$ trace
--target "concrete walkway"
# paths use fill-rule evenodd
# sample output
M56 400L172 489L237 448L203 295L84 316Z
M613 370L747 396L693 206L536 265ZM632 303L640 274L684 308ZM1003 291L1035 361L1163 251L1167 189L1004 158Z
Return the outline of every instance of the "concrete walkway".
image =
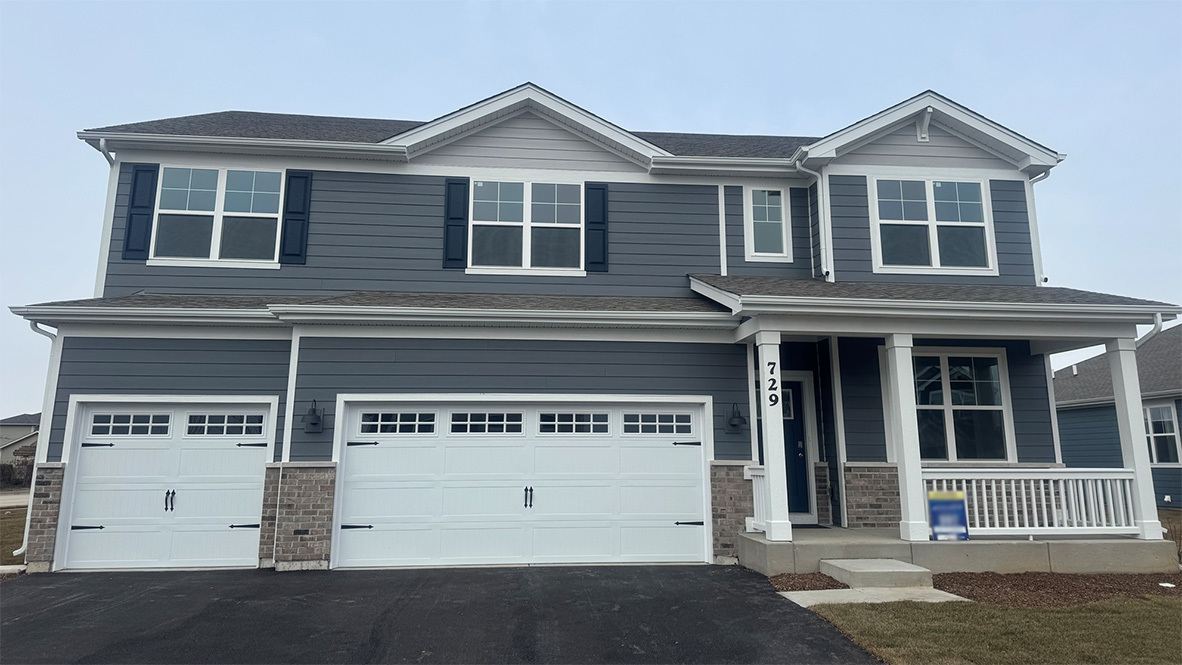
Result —
M17 490L7 490L0 492L0 509L4 508L25 507L29 504L30 492L28 488L24 488Z
M780 592L780 595L803 607L810 607L814 605L825 604L878 603L905 601L932 602L969 601L965 598L929 587L867 587L865 588L837 589L794 592Z

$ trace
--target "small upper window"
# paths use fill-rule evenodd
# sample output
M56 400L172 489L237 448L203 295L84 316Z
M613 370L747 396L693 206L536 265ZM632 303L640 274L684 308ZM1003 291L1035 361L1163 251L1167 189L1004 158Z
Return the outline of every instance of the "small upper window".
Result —
M471 205L470 266L474 268L580 270L583 266L583 224L582 185L575 184L474 181Z
M764 261L787 262L792 260L792 254L789 216L786 207L786 191L781 189L747 188L745 192L744 229L745 233L746 257L747 261Z
M278 259L279 209L282 186L282 172L163 167L154 230L152 258L165 260L234 261L240 265L275 264Z
M1158 405L1151 405L1144 408L1145 427L1151 462L1158 464L1175 464L1180 462L1179 435L1173 404L1168 403Z
M937 271L968 274L995 274L996 264L993 254L991 224L981 182L877 179L875 183L876 205L872 206L876 255L875 268L881 272L928 272Z

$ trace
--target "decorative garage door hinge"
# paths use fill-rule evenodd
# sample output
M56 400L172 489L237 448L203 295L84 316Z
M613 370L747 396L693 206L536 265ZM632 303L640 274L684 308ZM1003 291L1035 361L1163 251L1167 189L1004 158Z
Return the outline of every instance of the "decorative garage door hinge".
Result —
M236 446L239 447L265 447L269 444L265 443L237 443Z
M681 526L704 526L704 521L676 521L674 525Z
M375 441L370 442L347 442L346 445L349 446L376 445L379 445L379 442Z
M673 442L672 446L673 445L678 446L676 445L695 446L700 446L703 444L699 441L690 441L688 442Z
M260 528L261 524L232 524L228 527L232 529L239 528Z
M82 443L80 447L114 447L115 444L111 443Z
M100 530L106 528L101 525L96 526L92 526L74 525L76 526L71 526L71 530L93 530L97 529Z
M366 525L346 524L342 524L340 528L343 530L346 529L372 529L374 525Z

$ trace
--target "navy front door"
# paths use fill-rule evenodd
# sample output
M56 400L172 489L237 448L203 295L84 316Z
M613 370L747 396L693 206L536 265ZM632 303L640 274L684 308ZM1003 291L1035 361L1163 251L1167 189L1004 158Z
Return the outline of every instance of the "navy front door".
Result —
M783 420L789 506L790 513L811 513L811 508L808 477L808 464L803 403L803 383L796 381L784 381L783 386Z

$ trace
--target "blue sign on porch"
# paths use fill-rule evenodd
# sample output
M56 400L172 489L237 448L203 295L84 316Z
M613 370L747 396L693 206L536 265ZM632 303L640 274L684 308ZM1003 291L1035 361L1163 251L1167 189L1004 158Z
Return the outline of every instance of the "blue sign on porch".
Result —
M928 497L931 538L938 541L968 540L967 516L964 491L928 491Z

